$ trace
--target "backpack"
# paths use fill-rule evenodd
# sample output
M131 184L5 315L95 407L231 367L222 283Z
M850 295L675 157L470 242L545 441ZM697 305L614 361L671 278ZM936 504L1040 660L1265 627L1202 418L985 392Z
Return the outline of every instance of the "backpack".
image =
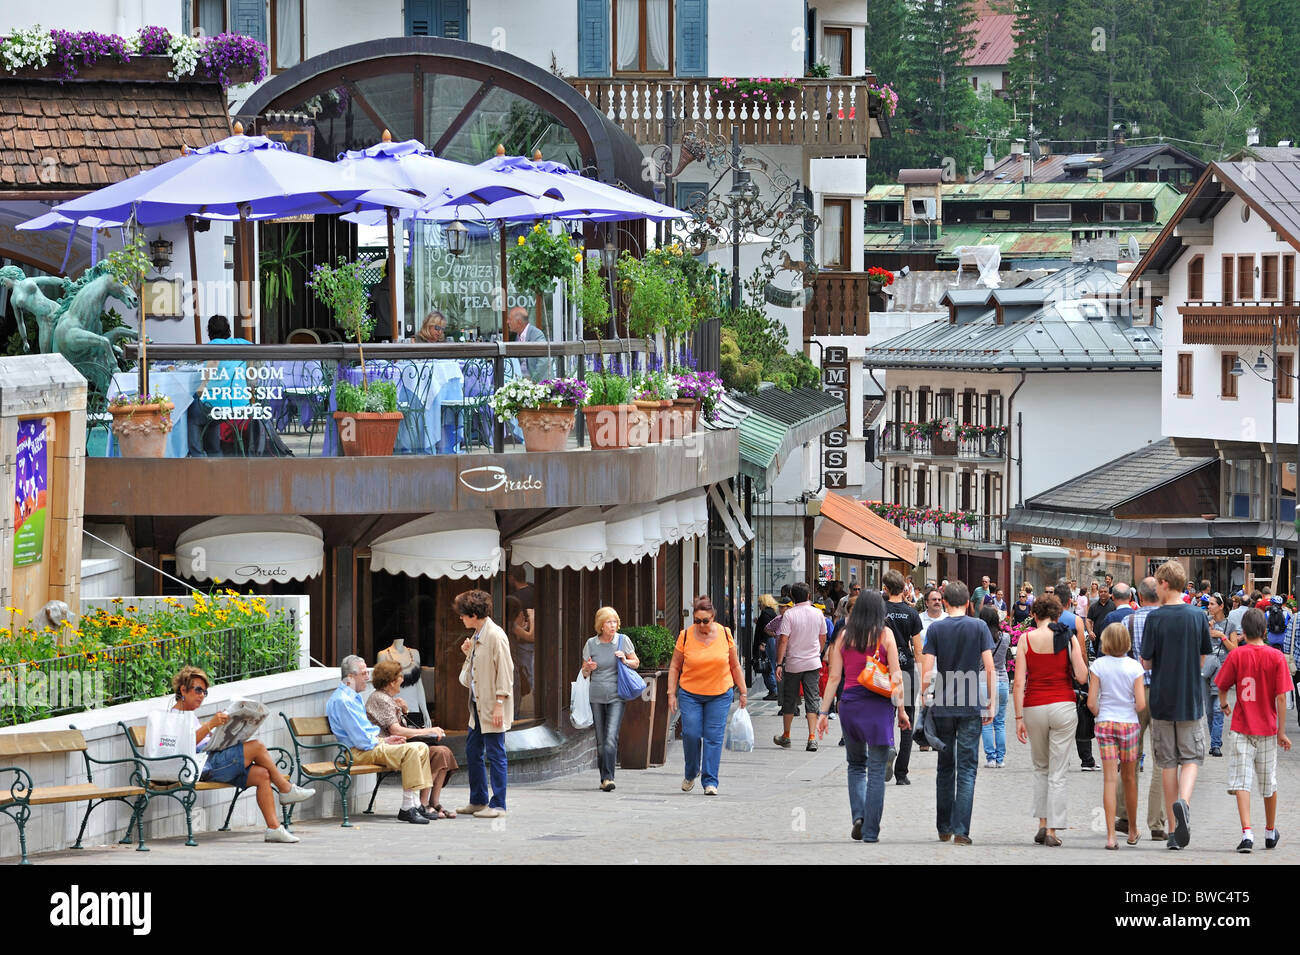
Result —
M1285 635L1286 629L1286 621L1285 614L1281 606L1274 605L1269 608L1267 615L1267 632L1271 635L1281 636Z

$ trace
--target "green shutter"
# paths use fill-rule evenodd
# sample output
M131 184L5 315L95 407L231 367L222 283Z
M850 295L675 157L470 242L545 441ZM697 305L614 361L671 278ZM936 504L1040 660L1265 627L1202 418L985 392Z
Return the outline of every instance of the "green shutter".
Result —
M610 75L610 60L611 50L609 0L578 0L578 72L580 76L601 77Z
M232 32L253 38L264 44L268 43L266 0L230 0L230 28Z
M676 75L681 76L707 76L707 48L708 44L707 27L707 0L677 0L676 11Z
M434 35L434 12L432 0L406 0L404 13L405 27L405 36L427 36Z

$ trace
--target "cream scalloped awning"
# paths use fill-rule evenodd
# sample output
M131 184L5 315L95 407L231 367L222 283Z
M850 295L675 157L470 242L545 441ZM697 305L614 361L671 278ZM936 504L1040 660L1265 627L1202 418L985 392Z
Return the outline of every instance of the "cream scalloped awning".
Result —
M649 508L644 505L623 505L611 509L602 515L606 524L606 540L609 560L619 562L630 563L638 561L646 556L647 550L644 515Z
M491 578L503 568L503 552L498 529L492 511L430 514L388 532L371 544L371 569L390 573L435 578Z
M319 575L323 569L323 537L321 529L310 520L296 515L275 515L271 516L224 516L205 521L188 529L178 537L176 545L178 576L194 579L236 583L302 580Z
M598 569L610 560L605 521L595 508L579 508L547 522L511 541L511 561L515 564L528 564L536 568L549 567L556 569L591 570Z

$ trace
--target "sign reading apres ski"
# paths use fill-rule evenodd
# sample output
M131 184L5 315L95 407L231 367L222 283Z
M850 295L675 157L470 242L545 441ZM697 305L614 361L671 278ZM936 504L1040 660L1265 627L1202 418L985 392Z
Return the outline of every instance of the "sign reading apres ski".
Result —
M18 422L17 447L15 459L14 566L24 566L42 561L47 505L48 470L45 422L41 419L29 419Z

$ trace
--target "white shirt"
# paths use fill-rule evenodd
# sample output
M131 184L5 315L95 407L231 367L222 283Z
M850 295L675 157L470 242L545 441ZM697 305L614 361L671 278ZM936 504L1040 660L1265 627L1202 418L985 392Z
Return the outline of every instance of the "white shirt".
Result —
M948 614L944 613L937 617L930 617L928 613L923 613L919 616L921 617L922 629L921 633L924 635L931 624L946 618Z
M1099 681L1099 711L1095 720L1125 723L1139 723L1136 707L1133 683L1144 676L1144 669L1140 663L1129 657L1102 656L1093 662L1091 672L1097 676Z

